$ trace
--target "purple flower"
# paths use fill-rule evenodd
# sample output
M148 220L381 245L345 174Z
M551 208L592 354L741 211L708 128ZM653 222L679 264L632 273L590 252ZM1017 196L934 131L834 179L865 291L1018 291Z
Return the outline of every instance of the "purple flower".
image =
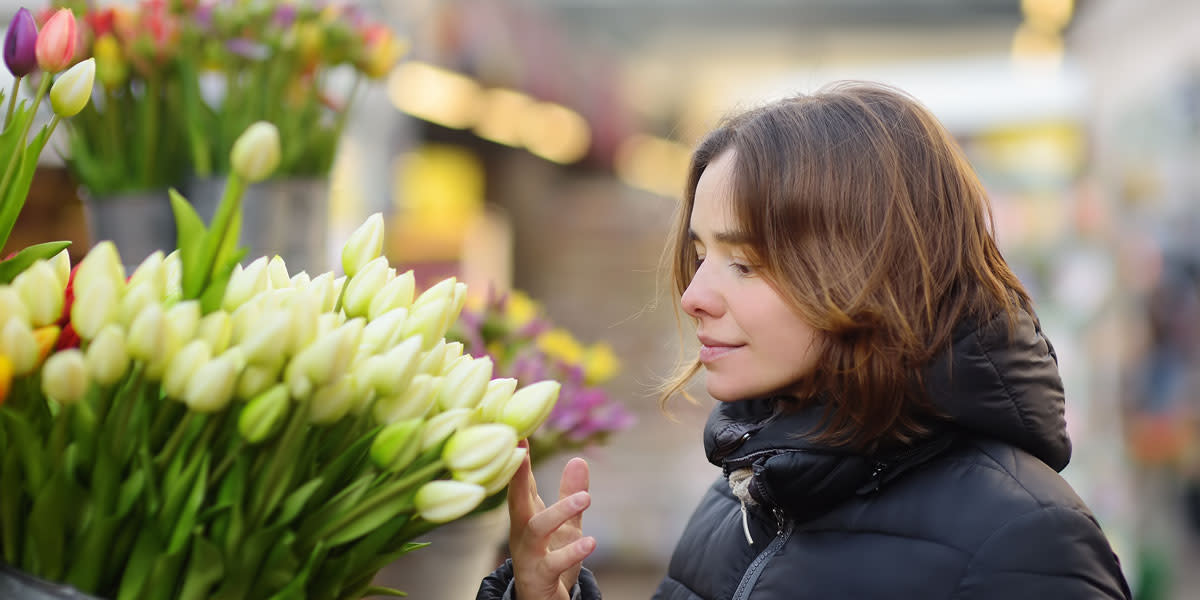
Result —
M272 16L272 23L277 27L281 29L288 29L294 22L297 15L297 9L295 5L290 3L286 3L278 6Z
M36 24L30 12L23 7L18 10L7 30L4 51L4 60L9 70L16 77L24 77L37 68L36 45L38 32Z
M229 51L234 54L252 60L264 60L269 56L270 50L264 45L245 38L235 38L227 42L226 46Z

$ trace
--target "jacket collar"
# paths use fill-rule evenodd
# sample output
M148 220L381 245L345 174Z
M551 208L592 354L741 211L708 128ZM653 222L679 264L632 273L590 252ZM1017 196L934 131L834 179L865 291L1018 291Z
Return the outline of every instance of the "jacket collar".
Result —
M1022 312L1010 339L1004 316L959 327L949 350L938 356L924 371L926 386L937 409L948 418L949 424L924 441L900 453L884 457L861 456L846 450L814 444L804 434L820 428L823 408L816 404L796 412L778 413L779 397L717 404L710 415L704 434L705 449L710 462L728 471L752 467L754 475L750 490L757 500L769 506L781 508L793 518L804 520L818 515L857 493L870 493L910 469L945 451L957 436L965 434L994 438L1025 450L1058 471L1069 462L1071 447L1065 428L1063 391L1053 350L1032 316Z

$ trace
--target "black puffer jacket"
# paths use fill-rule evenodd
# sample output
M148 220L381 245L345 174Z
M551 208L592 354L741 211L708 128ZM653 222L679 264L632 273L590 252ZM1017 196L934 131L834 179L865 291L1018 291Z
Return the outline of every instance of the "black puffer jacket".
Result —
M841 598L1000 599L1025 598L1081 599L1131 598L1118 561L1090 511L1057 472L1067 465L1071 446L1065 430L1063 391L1052 349L1030 316L1024 314L1011 341L1001 318L983 327L961 327L951 350L926 370L927 384L937 406L951 419L948 426L925 442L894 456L868 458L817 446L794 434L812 430L819 418L815 411L776 416L772 399L719 404L709 418L704 439L708 459L727 474L749 467L751 502L744 506L732 493L724 475L706 493L685 528L655 600L788 600ZM599 597L582 593L583 600Z

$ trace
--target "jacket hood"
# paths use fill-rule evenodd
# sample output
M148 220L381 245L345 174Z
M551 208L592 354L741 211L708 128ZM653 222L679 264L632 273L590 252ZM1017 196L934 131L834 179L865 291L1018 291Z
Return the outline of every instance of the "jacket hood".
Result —
M1068 464L1072 448L1065 427L1065 401L1054 350L1031 315L1021 312L1011 336L1003 314L982 323L965 323L957 328L951 346L926 367L923 374L933 405L947 418L949 426L941 433L895 456L869 457L813 443L802 434L818 431L822 421L822 407L815 405L795 412L777 413L778 397L717 404L711 413L703 436L708 460L727 472L752 467L754 476L749 490L756 499L768 505L782 508L794 518L808 518L824 512L856 493L867 493L947 449L955 437L963 434L996 439L1025 450L1059 472Z

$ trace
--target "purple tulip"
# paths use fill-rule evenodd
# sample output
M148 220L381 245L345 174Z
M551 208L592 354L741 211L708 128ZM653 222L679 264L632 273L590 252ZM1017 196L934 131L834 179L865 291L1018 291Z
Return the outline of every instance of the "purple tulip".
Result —
M33 17L29 11L22 7L16 13L7 30L4 51L4 59L8 68L15 77L23 77L34 71L37 67L36 46L38 31Z
M297 9L295 5L290 3L278 6L272 16L272 23L277 27L281 29L288 29L295 22L297 14Z

